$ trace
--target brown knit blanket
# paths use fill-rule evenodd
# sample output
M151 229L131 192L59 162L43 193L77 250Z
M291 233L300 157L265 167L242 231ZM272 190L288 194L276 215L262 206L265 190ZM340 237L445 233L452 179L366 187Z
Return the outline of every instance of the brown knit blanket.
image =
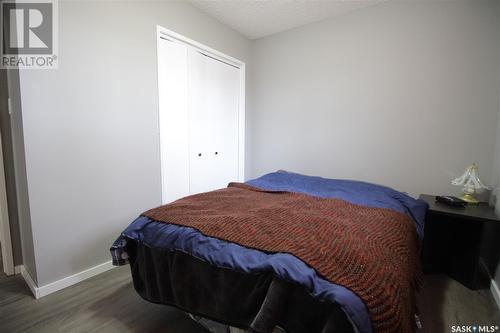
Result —
M143 215L155 220L195 228L205 235L236 243L246 247L269 252L284 252L292 254L313 268L326 280L344 286L358 295L367 306L375 332L414 332L415 296L419 278L418 241L414 224L409 216L388 209L364 207L335 199L324 199L296 193L260 190L245 184L231 183L228 188L187 197L166 205L147 211Z

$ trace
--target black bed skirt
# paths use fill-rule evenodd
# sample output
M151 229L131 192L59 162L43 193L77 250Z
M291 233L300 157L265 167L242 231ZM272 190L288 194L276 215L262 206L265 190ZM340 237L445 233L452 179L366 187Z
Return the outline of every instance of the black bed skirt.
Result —
M258 333L271 333L276 325L291 333L349 333L354 332L352 325L338 304L315 299L302 287L276 277L271 273L260 273L256 274L246 273L227 268L220 268L180 251L167 251L151 248L142 243L128 239L126 249L128 254L135 289L141 297L151 302L174 306L186 312L203 317L228 325Z

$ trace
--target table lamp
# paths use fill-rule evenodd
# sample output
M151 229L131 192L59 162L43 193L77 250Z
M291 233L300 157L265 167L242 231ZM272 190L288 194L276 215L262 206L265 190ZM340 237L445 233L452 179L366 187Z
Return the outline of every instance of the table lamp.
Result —
M478 164L474 163L468 167L462 175L451 182L454 185L463 186L462 190L464 194L461 199L471 204L476 204L480 202L472 195L484 189L490 189L489 187L484 185L479 178L478 173Z

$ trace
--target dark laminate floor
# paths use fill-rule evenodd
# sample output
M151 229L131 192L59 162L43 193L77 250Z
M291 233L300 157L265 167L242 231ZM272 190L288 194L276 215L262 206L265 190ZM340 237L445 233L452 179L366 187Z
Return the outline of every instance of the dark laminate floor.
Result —
M8 277L2 274L0 278L0 332L31 332L35 333L76 332L123 332L207 333L204 329L183 313L172 308L147 302L140 298L135 292L131 283L129 268L125 266L107 272L66 289L36 300L32 296L30 291L21 276Z
M126 332L205 333L207 332L181 312L169 307L149 303L141 299L135 292L131 283L129 267L116 268L79 284L37 300L34 299L21 276L8 277L0 273L0 332L107 332ZM431 333L451 332L450 325L484 324L493 325L500 325L500 311L496 307L488 290L474 292L443 276L426 277L424 290L419 299L423 328L422 332Z
M451 332L451 325L493 325L500 326L500 310L497 306L489 289L474 291L468 289L457 282L442 275L434 275L432 276L425 276L423 291L421 293L418 300L420 315L423 327L422 332L429 333L434 333ZM500 332L498 329L494 332Z

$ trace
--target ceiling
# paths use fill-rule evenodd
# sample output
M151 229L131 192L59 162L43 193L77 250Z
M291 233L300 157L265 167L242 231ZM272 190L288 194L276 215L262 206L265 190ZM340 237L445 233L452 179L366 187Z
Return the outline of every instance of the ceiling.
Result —
M370 6L385 0L230 0L187 0L192 4L217 20L239 32L250 39L258 39L276 33L291 29L339 15L357 9Z

